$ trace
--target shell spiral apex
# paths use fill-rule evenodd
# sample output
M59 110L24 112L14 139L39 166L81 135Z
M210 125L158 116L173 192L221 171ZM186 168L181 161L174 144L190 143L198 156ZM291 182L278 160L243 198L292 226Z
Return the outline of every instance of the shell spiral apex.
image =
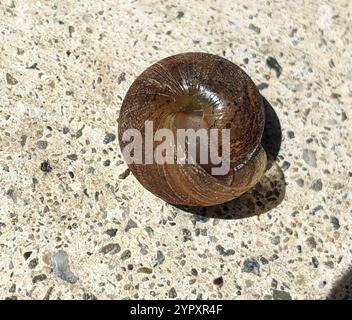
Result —
M119 143L125 159L132 173L145 188L169 203L192 206L210 206L226 202L238 197L254 186L260 179L266 167L266 154L261 145L265 119L264 108L262 98L255 85L248 75L239 67L226 59L212 54L191 52L179 54L165 58L147 68L133 83L127 92L120 111L119 124Z

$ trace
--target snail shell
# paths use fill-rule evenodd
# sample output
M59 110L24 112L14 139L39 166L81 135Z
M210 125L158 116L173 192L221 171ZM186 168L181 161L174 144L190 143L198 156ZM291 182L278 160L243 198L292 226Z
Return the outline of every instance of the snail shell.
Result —
M168 128L174 130L180 128L230 129L230 171L225 175L212 175L209 166L198 164L143 164L129 163L129 168L143 186L157 196L172 204L194 206L210 206L226 202L238 197L254 186L263 175L266 165L266 154L260 143L264 127L265 117L262 98L252 80L240 67L221 57L205 53L183 53L162 59L145 70L134 82L129 89L121 107L119 121L119 142L122 150L128 143L122 139L124 132L132 128L139 130L144 138L145 120L153 121L153 135L158 128ZM146 149L143 143L143 155ZM158 144L154 143L154 150Z

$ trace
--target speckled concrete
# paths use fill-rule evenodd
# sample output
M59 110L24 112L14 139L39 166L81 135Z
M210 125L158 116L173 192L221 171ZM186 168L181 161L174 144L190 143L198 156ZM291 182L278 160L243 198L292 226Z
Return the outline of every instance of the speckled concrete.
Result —
M115 1L21 1L3 0L0 7L0 297L11 299L119 299L123 298L250 299L322 299L339 297L352 265L351 185L352 23L352 5L350 1L248 1L237 4L233 1ZM116 139L119 111L123 97L136 76L152 63L164 57L184 51L205 51L221 55L238 64L251 76L274 109L281 123L282 141L279 156L256 189L238 201L203 212L198 216L167 204L146 191L126 169Z

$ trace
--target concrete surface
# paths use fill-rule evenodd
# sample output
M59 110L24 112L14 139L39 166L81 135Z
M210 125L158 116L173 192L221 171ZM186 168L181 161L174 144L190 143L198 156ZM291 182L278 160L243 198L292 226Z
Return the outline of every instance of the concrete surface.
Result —
M350 1L162 1L60 1L2 0L0 7L0 299L120 299L124 298L245 299L323 299L345 296L344 289L352 263L351 185L352 23L352 5ZM186 51L203 51L221 55L241 66L252 78L277 114L281 126L282 142L278 157L260 184L251 193L232 203L202 212L203 216L198 216L167 204L146 191L126 169L116 139L120 102L136 76L152 63L166 56Z

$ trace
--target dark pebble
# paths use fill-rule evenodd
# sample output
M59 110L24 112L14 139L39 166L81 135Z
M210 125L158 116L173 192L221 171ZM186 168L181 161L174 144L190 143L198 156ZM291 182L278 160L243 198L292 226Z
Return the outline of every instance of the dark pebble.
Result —
M276 290L273 290L273 299L276 300L292 300L292 298L289 292Z
M257 260L255 259L246 259L243 264L242 271L242 272L251 273L258 275L259 275L260 267L260 266Z
M31 256L32 252L33 251L27 251L29 252L25 252L23 255L26 261L30 256Z
M318 268L319 264L319 262L317 258L316 257L312 257L312 261L314 268Z
M259 83L261 84L257 85L257 89L259 90L263 90L269 87L268 83Z
M105 233L111 237L115 237L117 232L117 229L112 228L107 230L106 231Z
M38 264L38 258L35 258L31 260L28 265L30 269L34 269Z
M335 230L336 228L336 230L340 228L340 224L338 218L335 217L335 216L331 216L333 217L330 217L330 221L334 228Z
M16 85L18 82L11 74L7 73L6 74L6 80L9 85Z
M182 11L178 11L177 14L176 18L177 17L179 19L183 17L184 16L184 12Z
M283 171L285 171L289 168L291 164L287 161L284 161L281 168L282 168Z
M219 255L226 256L230 256L235 254L235 251L233 249L229 249L225 250L226 249L222 246L217 244L216 249L219 254Z
M121 173L118 177L120 179L125 179L130 173L130 169L126 169L125 171Z
M122 260L126 260L130 258L131 256L131 251L127 249L128 250L126 250L121 254L121 258Z
M279 77L281 75L282 69L282 68L278 62L275 58L270 56L270 57L267 58L266 63L269 68L274 70L276 72L276 76Z
M157 253L157 261L159 265L163 263L165 261L165 257L162 251L160 250L158 250Z
M119 252L120 252L121 248L119 244L115 243L111 243L104 246L100 249L100 252L104 254L110 253L111 254L115 254Z
M175 298L177 297L177 293L174 287L173 287L169 290L168 294L169 298Z
M126 80L126 76L125 72L123 72L118 76L117 80L118 84L119 84L124 81Z
M261 29L253 24L251 24L253 23L249 24L249 29L252 30L258 34L261 32Z
M130 218L125 228L125 232L127 232L131 229L133 228L137 228L137 226L138 226L136 222L135 222L131 219Z
M33 277L32 281L34 285L36 283L42 281L43 281L47 279L47 276L45 274L42 274L38 275L34 277Z
M315 180L314 180L310 188L315 191L317 191L317 192L322 190L323 186L322 180L320 178Z
M75 154L71 154L67 156L67 158L73 161L76 161L78 158L79 157Z
M287 136L289 139L293 139L295 137L295 133L293 131L289 131L287 132Z
M48 173L52 171L52 168L49 162L50 161L43 161L40 166L40 168L43 172Z
M116 137L116 135L112 133L107 133L104 138L103 143L106 144L110 143L111 142L115 141Z
M213 281L213 284L219 286L223 285L223 281L224 283L223 278L222 276L217 278L216 277Z
M94 294L88 293L84 293L82 297L83 300L97 300L97 298Z
M106 160L104 161L103 162L103 166L107 167L110 166L111 162L110 160Z
M183 236L183 240L184 242L192 240L192 236L190 231L189 230L184 228L185 229L182 229Z

